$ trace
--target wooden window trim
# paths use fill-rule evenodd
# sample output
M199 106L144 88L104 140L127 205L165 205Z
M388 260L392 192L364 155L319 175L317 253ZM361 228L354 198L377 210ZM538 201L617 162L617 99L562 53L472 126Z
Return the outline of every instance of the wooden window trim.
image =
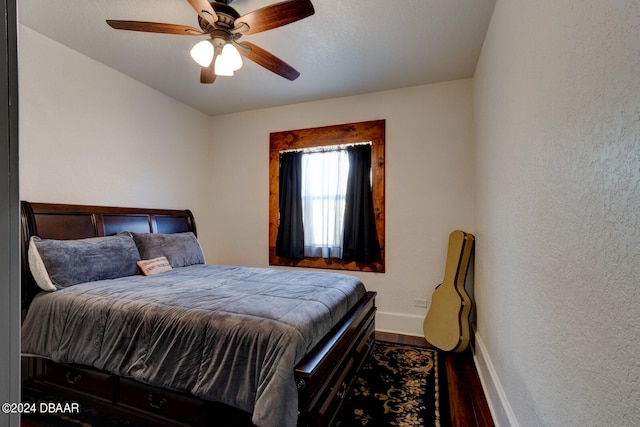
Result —
M385 120L372 121L296 130L277 132L270 134L270 158L269 162L270 182L269 205L269 265L321 268L341 270L380 272L385 272L385 187L384 183L385 167ZM277 256L275 248L278 230L279 216L279 160L281 151L296 149L301 149L342 144L351 144L370 141L372 145L372 184L374 211L376 222L376 231L380 248L380 260L370 263L347 262L339 259L325 258L313 258L293 259Z

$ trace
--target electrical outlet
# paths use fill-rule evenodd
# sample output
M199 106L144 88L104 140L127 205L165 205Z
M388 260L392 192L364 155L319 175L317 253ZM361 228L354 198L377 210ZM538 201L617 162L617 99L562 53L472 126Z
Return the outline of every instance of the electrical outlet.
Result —
M425 299L421 299L418 298L414 299L414 305L418 307L427 307L427 300Z

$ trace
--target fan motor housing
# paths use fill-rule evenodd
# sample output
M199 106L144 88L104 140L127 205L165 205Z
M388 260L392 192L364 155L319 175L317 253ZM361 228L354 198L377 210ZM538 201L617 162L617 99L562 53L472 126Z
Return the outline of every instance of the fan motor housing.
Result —
M201 28L204 32L210 33L217 29L221 29L228 30L233 28L235 20L240 17L240 14L233 8L225 3L221 3L213 2L215 3L210 3L215 12L218 17L218 21L212 24L198 15L198 21Z

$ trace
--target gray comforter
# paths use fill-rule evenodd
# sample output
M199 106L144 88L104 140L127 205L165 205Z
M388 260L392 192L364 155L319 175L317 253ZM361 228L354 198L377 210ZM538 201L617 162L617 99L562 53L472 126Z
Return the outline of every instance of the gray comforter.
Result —
M207 400L223 402L253 413L253 424L274 427L295 426L297 418L297 392L294 380L294 367L365 293L364 285L355 277L341 274L211 265L192 265L154 276L135 276L80 284L54 292L42 292L34 299L22 328L22 353L43 356L59 362L88 365L156 386L189 393Z

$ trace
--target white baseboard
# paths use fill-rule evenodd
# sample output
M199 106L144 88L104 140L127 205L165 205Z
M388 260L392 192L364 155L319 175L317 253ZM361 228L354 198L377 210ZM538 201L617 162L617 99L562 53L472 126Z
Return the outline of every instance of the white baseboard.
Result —
M518 423L497 375L486 348L479 334L475 333L475 349L474 360L479 377L496 427L519 427Z
M423 336L423 326L424 316L396 313L385 312L377 311L375 320L376 324L376 331L395 333L413 336Z

